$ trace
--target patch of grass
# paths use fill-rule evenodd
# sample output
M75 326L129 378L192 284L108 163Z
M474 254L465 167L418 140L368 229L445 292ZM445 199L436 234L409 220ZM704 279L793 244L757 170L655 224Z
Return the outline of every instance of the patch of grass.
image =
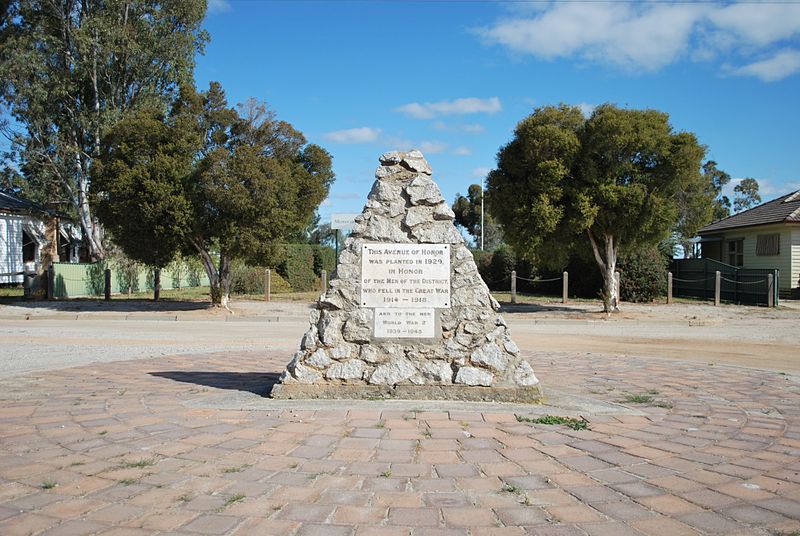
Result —
M653 396L645 394L628 394L622 401L623 403L646 404L651 404L654 400Z
M228 467L223 469L222 472L226 474L231 473L235 473L240 472L247 468L251 466L251 464L242 464L244 465Z
M512 493L516 494L521 492L522 491L520 487L518 486L506 483L503 487L502 490L503 492Z
M243 494L240 493L233 495L228 498L223 506L227 507L246 498L247 497Z
M138 480L139 479L130 478L126 478L118 481L118 483L126 486L131 485L137 482Z
M583 417L578 418L549 415L545 415L537 418L533 418L517 415L516 417L518 422L526 422L535 424L554 425L563 425L575 430L587 430L589 427L589 422Z
M52 489L56 487L58 485L56 481L52 480L46 480L42 482L41 487L43 489Z
M154 458L148 458L135 461L129 461L123 460L120 465L120 468L142 468L152 466L156 464L157 460Z

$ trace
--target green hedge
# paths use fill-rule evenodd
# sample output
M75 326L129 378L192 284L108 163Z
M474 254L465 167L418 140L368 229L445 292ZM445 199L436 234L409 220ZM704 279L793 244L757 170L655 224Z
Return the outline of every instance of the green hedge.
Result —
M331 247L309 244L285 244L285 258L277 268L277 272L286 280L294 291L307 291L319 288L319 279L323 269L327 271L329 278L335 267L335 252Z

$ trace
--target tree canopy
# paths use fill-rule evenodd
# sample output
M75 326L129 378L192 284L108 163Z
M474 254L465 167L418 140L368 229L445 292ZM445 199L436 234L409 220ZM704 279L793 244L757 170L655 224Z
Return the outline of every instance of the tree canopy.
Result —
M487 199L490 210L503 227L506 240L519 254L542 265L554 268L562 267L573 248L590 247L604 280L604 305L607 312L616 309L617 290L614 276L619 249L658 243L674 228L678 217L677 195L685 191L703 191L705 182L699 170L705 151L691 132L674 132L665 113L652 110L629 110L606 104L598 107L587 119L578 107L563 105L538 108L516 126L513 139L498 152L497 168L489 174Z
M64 212L70 211L79 219L91 257L96 259L104 256L101 230L96 226L89 198L94 160L100 149L101 134L129 112L140 107L164 108L175 95L179 86L191 83L195 54L201 51L207 37L201 26L205 13L205 2L192 0L12 0L0 16L0 98L22 130L12 134L12 158L40 199Z
M207 92L197 93L192 88L184 89L168 115L139 114L114 126L104 139L96 197L102 221L112 229L116 241L135 258L154 256L150 262L168 262L168 249L174 254L178 245L200 254L209 277L213 303L228 305L231 261L235 258L256 264L267 263L283 237L302 230L311 222L317 208L324 199L334 178L330 155L321 147L307 143L303 135L288 123L279 120L264 104L252 99L235 109L229 107L221 86L212 82ZM147 244L163 241L164 254L146 250Z
M739 212L752 208L761 203L761 197L759 193L759 184L757 180L752 178L744 178L734 188L734 211Z

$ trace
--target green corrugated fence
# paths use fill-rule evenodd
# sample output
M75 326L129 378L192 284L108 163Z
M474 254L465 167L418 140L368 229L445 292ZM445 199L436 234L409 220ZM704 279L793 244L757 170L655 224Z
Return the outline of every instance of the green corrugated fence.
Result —
M127 268L103 262L95 263L53 263L55 280L54 294L55 298L70 298L92 296L102 296L104 292L105 268L111 268L111 284L112 294L127 293L129 289L134 292L152 291L154 286L154 269L147 267ZM161 290L167 289L205 286L210 283L204 270L185 262L161 269Z

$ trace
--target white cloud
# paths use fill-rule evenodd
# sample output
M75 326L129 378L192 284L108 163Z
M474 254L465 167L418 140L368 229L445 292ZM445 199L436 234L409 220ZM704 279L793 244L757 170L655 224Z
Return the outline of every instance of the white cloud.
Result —
M334 131L323 134L323 138L336 143L349 144L371 143L377 141L381 133L380 129L365 127L354 128Z
M458 115L478 113L494 113L499 112L502 108L499 97L493 97L485 99L470 97L468 98L459 98L451 101L445 100L444 101L420 103L414 102L406 104L395 109L395 111L401 112L417 119L430 119L441 116L450 115Z
M485 167L479 167L472 170L471 174L473 178L478 178L482 179L486 177L489 173L491 170L491 168Z
M794 50L784 50L779 52L770 58L752 63L733 70L733 74L744 76L754 76L766 82L772 82L781 80L800 71L800 51Z
M228 0L207 0L207 9L208 13L218 13L230 11L232 8Z
M697 61L711 61L724 53L730 55L728 59L738 65L752 64L754 58L773 54L790 40L800 35L800 3L766 3L752 2L723 5L707 3L594 3L550 3L545 9L500 20L490 26L477 29L476 33L489 43L503 46L514 52L549 60L567 58L595 63L611 64L624 69L655 71L686 57ZM779 78L760 77L768 82Z
M445 131L462 133L473 134L479 134L484 132L485 128L480 124L462 124L450 125L442 121L437 121L432 124L434 129Z
M460 146L453 149L453 154L459 156L469 156L473 153L472 152L470 148L465 146Z
M448 145L442 142L436 141L424 141L419 144L419 150L426 154L436 154L441 153L447 150Z

